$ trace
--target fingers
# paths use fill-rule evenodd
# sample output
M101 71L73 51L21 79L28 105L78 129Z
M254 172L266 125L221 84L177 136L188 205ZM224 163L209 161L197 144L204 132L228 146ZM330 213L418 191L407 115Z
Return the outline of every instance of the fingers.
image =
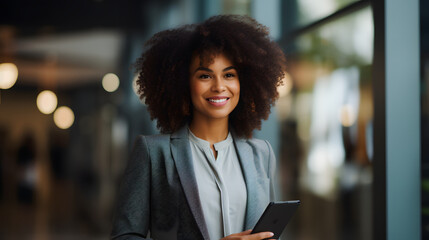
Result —
M249 235L251 233L252 229L248 229L248 230L238 233L237 234L236 236L240 236Z
M222 239L223 240L231 239L242 240L259 240L268 238L273 236L274 234L270 232L262 232L258 233L250 234L252 230L251 229L238 233L232 234Z
M243 236L245 236L250 234L252 230L253 229L251 229L238 233L232 234L222 239L233 239L231 238L238 239L242 239L238 237Z
M251 234L246 237L249 237L244 239L252 240L256 240L265 239L273 236L274 234L271 232L261 232L259 233Z

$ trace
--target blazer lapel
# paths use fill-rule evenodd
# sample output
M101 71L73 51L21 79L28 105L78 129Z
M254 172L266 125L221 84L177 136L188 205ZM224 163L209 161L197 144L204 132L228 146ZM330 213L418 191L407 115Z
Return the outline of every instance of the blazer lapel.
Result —
M200 231L205 239L209 239L207 227L205 222L201 204L199 196L197 183L196 181L192 159L192 153L190 149L188 138L187 125L178 131L172 134L170 143L171 151L181 183L183 189L189 206L193 215L198 226Z
M234 142L236 150L238 154L239 160L240 161L246 184L247 192L247 202L245 222L245 229L249 229L253 228L257 221L260 216L256 214L255 210L258 206L258 193L256 188L257 184L256 180L257 174L255 167L253 163L254 162L254 158L251 147L246 143L244 139L238 138L233 133Z

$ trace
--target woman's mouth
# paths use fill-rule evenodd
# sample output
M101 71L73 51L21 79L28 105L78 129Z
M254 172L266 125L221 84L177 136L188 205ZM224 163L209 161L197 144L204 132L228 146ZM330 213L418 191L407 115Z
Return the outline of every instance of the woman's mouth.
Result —
M226 104L230 98L226 97L216 97L214 98L208 98L206 99L211 105L216 106L222 106Z

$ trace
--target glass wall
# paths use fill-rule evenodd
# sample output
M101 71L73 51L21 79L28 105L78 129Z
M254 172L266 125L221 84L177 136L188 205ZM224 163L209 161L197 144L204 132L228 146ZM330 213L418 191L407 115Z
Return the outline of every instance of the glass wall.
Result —
M280 161L286 199L301 199L302 205L288 229L289 234L294 239L371 239L372 235L372 166L372 120L373 116L372 83L371 74L374 37L372 11L370 6L344 16L340 17L315 29L301 34L292 41L283 44L288 60L288 72L284 85L279 90L281 96L276 107L281 130ZM306 1L298 1L301 5Z
M349 5L354 2L356 2L359 0L323 0L319 1L303 0L297 0L296 2L298 18L298 25L302 26L325 17L340 9L345 7Z

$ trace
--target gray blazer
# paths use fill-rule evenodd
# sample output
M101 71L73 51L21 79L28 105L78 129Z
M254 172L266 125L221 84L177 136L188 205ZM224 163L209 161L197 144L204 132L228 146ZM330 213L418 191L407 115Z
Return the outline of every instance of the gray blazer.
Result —
M147 239L149 231L151 238L160 240L189 239L209 239L206 225L201 205L193 166L191 149L189 143L187 126L170 135L139 136L135 143L133 151L124 176L120 191L119 199L111 235L111 239ZM259 218L269 202L276 200L277 182L275 175L276 161L272 148L268 142L257 139L247 139L239 138L232 132L233 137L246 184L247 192L247 203L244 230L253 228Z

